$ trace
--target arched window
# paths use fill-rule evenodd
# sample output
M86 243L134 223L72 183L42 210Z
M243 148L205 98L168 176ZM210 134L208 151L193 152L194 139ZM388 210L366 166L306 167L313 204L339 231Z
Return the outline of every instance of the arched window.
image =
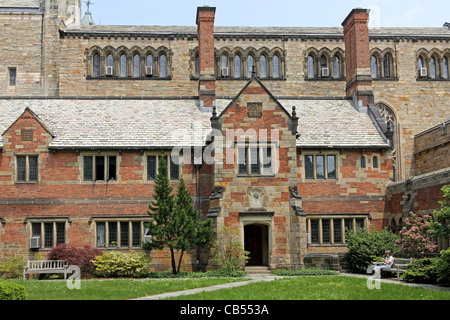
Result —
M333 58L333 77L336 78L340 78L340 60L339 56L335 55Z
M167 59L165 54L162 54L159 58L159 76L162 77L167 77Z
M199 77L199 58L198 53L195 57L195 62L194 60L195 67L194 65L195 69L195 77Z
M239 55L235 55L234 58L234 77L236 78L240 78L241 76L241 57Z
M449 65L448 60L449 60L447 56L445 56L443 60L443 78L448 79L449 79Z
M314 69L315 71L314 58L312 55L309 55L307 59L307 66L308 74L308 78L314 78L315 74Z
M361 155L360 160L360 167L362 168L366 168L366 157L363 155Z
M146 58L146 75L148 76L153 75L153 56L150 54L148 54Z
M126 54L122 54L120 57L120 77L127 77L127 58Z
M106 61L106 75L108 76L112 76L113 74L113 69L114 59L112 54L108 54Z
M221 69L220 73L222 77L228 76L228 56L224 54L221 57Z
M321 70L320 70L322 78L328 76L328 72L329 71L323 70L328 68L327 61L327 59L323 54L320 58L320 64Z
M265 55L261 55L260 60L260 77L263 78L267 78L267 59Z
M140 58L139 54L135 54L133 57L133 76L136 77L140 77L141 73L140 72Z
M100 55L97 53L95 53L93 57L93 77L100 77Z
M392 55L389 53L387 53L384 57L384 77L389 78L393 77L392 66L393 66L392 61Z
M247 78L251 78L252 76L253 69L254 63L254 59L252 55L248 55L247 60Z
M373 156L372 163L373 168L378 168L378 158L377 156Z
M430 68L429 72L430 78L435 79L437 77L436 62L436 58L433 56L431 56L430 61L429 68Z
M273 63L273 78L280 78L280 59L278 55L274 55L273 58L272 65Z
M374 55L372 55L371 58L371 74L373 79L379 78L378 77L378 60L376 56Z

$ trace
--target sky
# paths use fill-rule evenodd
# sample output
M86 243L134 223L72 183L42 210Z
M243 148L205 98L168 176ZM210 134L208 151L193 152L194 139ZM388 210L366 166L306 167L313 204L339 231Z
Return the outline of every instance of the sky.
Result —
M340 27L342 22L351 10L358 7L371 9L370 27L442 27L445 22L450 22L450 0L444 0L284 0L126 0L91 0L92 4L90 10L96 24L109 25L160 25L165 26L172 25L195 26L195 22L197 7L205 5L216 7L215 26L268 26L291 27ZM86 10L86 1L82 0L82 17Z

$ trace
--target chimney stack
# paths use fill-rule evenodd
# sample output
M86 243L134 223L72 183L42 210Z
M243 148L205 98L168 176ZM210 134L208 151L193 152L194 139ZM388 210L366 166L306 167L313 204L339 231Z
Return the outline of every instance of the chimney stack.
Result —
M215 100L215 64L214 41L214 33L215 7L204 6L197 8L197 13L196 22L198 26L199 56L199 97L201 102L203 102L203 107L208 107L212 108Z
M346 67L346 75L347 79L346 91L346 95L356 98L358 104L358 108L363 107L367 107L369 103L373 103L373 99L372 80L370 66L369 31L368 25L369 19L369 9L356 8L351 11L342 24L343 28L345 43Z

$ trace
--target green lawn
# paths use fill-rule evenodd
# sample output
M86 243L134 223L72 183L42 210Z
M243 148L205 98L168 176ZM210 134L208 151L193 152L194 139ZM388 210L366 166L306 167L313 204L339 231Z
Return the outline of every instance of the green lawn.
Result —
M186 300L190 299L195 300L450 300L450 292L443 292L405 286L397 284L381 283L381 290L367 288L366 279L353 277L335 276L316 276L314 277L293 277L275 280L270 282L263 282L255 283L240 287L211 292L180 297L179 299Z
M137 280L129 279L93 280L81 280L81 289L68 289L64 280L31 280L23 281L19 280L13 281L24 286L29 300L122 300L169 292L216 285L229 282L242 281L242 278L200 278L196 279L141 279Z

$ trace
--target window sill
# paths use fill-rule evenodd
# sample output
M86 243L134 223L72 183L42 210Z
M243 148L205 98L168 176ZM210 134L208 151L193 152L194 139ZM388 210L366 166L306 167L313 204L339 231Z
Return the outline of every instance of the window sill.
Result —
M251 79L252 78L242 77L237 78L231 77L216 77L215 80L218 81L250 81ZM286 77L276 78L269 78L265 77L267 78L259 78L260 80L267 81L286 81L287 79ZM190 79L191 80L195 81L199 80L199 77L195 77L191 76Z
M32 185L39 184L39 181L15 181L15 184L26 185Z
M372 78L372 81L399 81L399 78L395 77L396 78Z
M444 82L446 81L450 81L450 78L432 78L422 77L418 77L420 78L416 78L416 81L444 81Z
M346 78L341 77L337 78L329 77L318 77L316 78L306 78L303 80L308 81L346 81Z
M247 177L247 178L251 177L255 177L259 178L263 177L268 178L272 178L276 176L273 174L244 174L240 173L242 174L237 174L237 177Z
M102 180L99 180L95 181L82 181L82 184L97 184L101 185L112 184L117 184L120 182L117 180L110 180L106 181Z

